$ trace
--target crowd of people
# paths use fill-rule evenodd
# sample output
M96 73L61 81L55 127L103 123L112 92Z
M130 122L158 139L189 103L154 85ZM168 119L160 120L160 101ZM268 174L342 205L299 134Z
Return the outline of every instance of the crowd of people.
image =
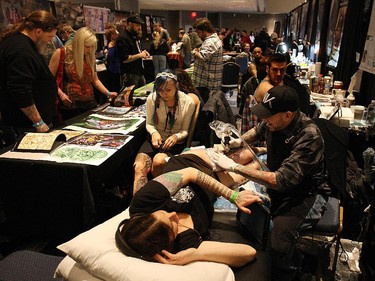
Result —
M0 50L1 121L4 136L8 144L14 143L21 134L28 131L48 132L59 117L64 121L96 107L94 88L108 99L115 99L122 86L135 85L135 89L145 85L144 60L152 55L155 72L154 90L146 99L146 124L147 136L136 157L134 167L133 199L130 206L131 218L122 222L116 235L117 246L124 254L152 261L182 265L198 260L221 262L235 267L245 265L255 259L256 251L248 245L238 244L224 249L220 243L205 241L212 216L212 205L208 198L213 194L220 195L237 205L240 210L249 213L247 205L261 202L260 197L248 191L238 192L226 186L238 187L226 181L228 173L236 184L251 178L261 182L267 187L272 203L273 228L270 237L274 280L293 280L298 270L298 261L295 246L297 231L314 224L318 221L306 218L312 208L319 216L323 210L316 208L316 202L325 203L314 184L314 177L322 171L324 157L322 136L314 123L309 122L309 93L294 79L286 74L288 59L282 54L270 54L277 35L270 36L264 27L259 33L224 29L219 33L207 18L198 19L190 30L179 29L180 53L183 60L183 68L189 68L194 61L192 78L182 69L174 70L168 69L168 54L172 41L169 32L158 23L154 24L153 39L149 50L141 49L143 19L137 14L128 15L125 28L111 25L106 29L107 48L106 63L111 83L104 85L98 78L95 59L97 40L95 33L85 26L75 30L66 25L60 25L51 13L44 11L34 11L1 37ZM256 151L266 152L268 171L264 171L240 153L232 159L215 150L183 153L190 124L197 104L207 101L201 94L208 91L220 91L223 71L223 55L225 51L233 51L240 42L243 53L249 60L248 76L253 78L251 87L244 84L244 98L252 100L249 110L258 119L241 137L247 142L262 141L266 146ZM54 53L46 60L42 55L46 45L55 39L56 33L64 45L56 43ZM231 139L230 146L237 149L243 145L241 139Z

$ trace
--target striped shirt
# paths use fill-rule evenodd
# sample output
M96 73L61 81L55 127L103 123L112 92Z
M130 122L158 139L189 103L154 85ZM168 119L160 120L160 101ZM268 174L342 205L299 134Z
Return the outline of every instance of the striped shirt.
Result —
M199 52L195 56L194 66L193 77L192 79L195 87L206 87L212 90L220 90L222 81L223 63L223 53L222 42L215 32L213 35L207 36L199 50Z

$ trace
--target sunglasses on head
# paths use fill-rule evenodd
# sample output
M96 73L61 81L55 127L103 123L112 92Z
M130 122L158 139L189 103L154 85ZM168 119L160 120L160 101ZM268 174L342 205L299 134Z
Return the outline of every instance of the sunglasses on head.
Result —
M38 22L32 22L36 28L39 28L43 30L44 31L49 31L53 29L57 29L59 22L56 20L51 21L53 22L47 23L42 21Z

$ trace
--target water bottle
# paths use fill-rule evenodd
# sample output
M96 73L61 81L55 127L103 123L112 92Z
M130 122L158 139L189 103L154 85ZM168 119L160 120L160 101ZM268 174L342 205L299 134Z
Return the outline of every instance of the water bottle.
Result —
M373 127L375 122L375 100L372 100L367 109L367 113L366 122L367 123L369 127Z
M347 107L353 106L351 105L355 105L355 95L354 97L353 93L350 93L346 98L347 102L348 100Z
M366 182L370 182L371 184L372 178L372 164L375 153L374 149L370 147L363 152L364 168L364 181Z

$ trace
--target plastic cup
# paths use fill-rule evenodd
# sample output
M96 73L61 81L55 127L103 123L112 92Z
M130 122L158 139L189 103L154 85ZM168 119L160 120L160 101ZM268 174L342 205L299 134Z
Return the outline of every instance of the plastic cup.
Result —
M356 105L354 107L353 105L354 115L354 119L359 120L361 120L363 115L363 113L365 109L365 107L364 106Z

